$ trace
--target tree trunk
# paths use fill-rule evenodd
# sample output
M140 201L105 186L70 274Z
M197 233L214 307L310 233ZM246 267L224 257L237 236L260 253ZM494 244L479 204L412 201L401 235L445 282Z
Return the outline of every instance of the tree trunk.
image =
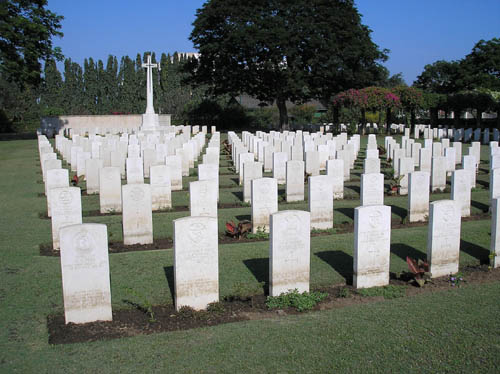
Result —
M482 114L482 112L480 108L476 108L476 128L482 128L481 118Z
M414 134L415 123L416 121L415 109L411 109L410 112L410 134Z
M286 100L279 97L276 101L279 112L280 130L282 132L289 129L288 117L286 105Z
M460 128L460 117L461 111L455 109L453 112L454 116L453 121L455 129L456 128Z
M366 111L367 110L363 109L361 111L362 116L361 121L361 126L360 133L361 135L365 135L366 123Z
M431 108L430 111L430 123L432 127L434 127L438 125L438 109L436 108Z
M391 117L391 110L392 109L388 108L386 110L386 134L389 135L390 135L390 131Z
M337 134L340 133L339 113L339 108L335 106L333 109L333 121L336 131Z

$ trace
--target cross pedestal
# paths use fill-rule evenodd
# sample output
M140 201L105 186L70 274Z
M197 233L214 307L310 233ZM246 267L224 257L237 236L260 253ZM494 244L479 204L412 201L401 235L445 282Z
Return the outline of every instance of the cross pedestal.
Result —
M151 63L151 55L148 55L147 62L142 64L142 67L147 69L147 105L145 114L142 115L142 129L147 130L153 130L159 128L159 116L155 113L153 105L153 82L152 69L157 68L161 70L160 64L155 64Z

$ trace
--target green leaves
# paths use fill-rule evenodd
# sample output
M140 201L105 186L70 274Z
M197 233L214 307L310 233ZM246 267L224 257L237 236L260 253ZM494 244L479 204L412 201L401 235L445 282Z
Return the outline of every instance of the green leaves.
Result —
M60 32L62 16L57 15L46 8L47 0L2 0L0 4L0 70L3 75L23 87L28 84L38 86L41 81L41 66L39 61L51 58L62 59L61 48L53 48L51 37L64 35Z
M199 85L207 85L211 93L215 95L226 93L231 94L246 93L264 102L278 102L280 111L280 124L287 123L286 101L302 102L315 98L327 101L337 92L350 87L361 87L371 84L380 77L382 69L379 63L387 57L371 40L369 28L361 24L360 16L351 0L336 0L327 2L322 0L281 0L242 2L234 0L210 0L199 9L190 38L201 54L201 58L190 63L186 68L190 73L190 82Z

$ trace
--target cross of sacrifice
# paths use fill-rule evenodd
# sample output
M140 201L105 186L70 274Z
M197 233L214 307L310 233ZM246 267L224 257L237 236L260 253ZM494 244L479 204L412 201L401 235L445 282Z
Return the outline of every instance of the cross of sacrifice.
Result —
M153 114L155 113L153 105L153 81L152 68L158 68L159 71L161 71L160 63L154 63L156 64L151 63L151 55L147 55L147 62L142 64L142 67L147 69L147 103L146 114Z

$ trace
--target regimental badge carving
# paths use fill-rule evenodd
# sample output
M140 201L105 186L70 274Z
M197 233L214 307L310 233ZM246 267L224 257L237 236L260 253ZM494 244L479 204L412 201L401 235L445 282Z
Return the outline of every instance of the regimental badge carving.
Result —
M369 225L372 229L376 229L380 227L382 219L382 212L379 210L374 210L372 211L371 211L368 217L368 221Z
M70 191L64 190L66 191L61 191L59 194L59 199L60 203L64 205L68 205L72 203L73 198Z
M200 223L194 223L190 225L188 233L189 238L191 242L198 245L202 243L204 239L204 234L206 231L206 227L204 224Z
M130 193L131 199L134 201L142 201L144 197L144 192L141 188L137 187L135 188L133 188Z
M443 208L442 214L442 218L445 223L451 223L453 219L454 213L454 208L451 206L447 206Z
M94 240L90 234L85 230L83 230L75 235L74 240L77 251L83 254L84 253L86 254L92 252L95 247L95 243Z

